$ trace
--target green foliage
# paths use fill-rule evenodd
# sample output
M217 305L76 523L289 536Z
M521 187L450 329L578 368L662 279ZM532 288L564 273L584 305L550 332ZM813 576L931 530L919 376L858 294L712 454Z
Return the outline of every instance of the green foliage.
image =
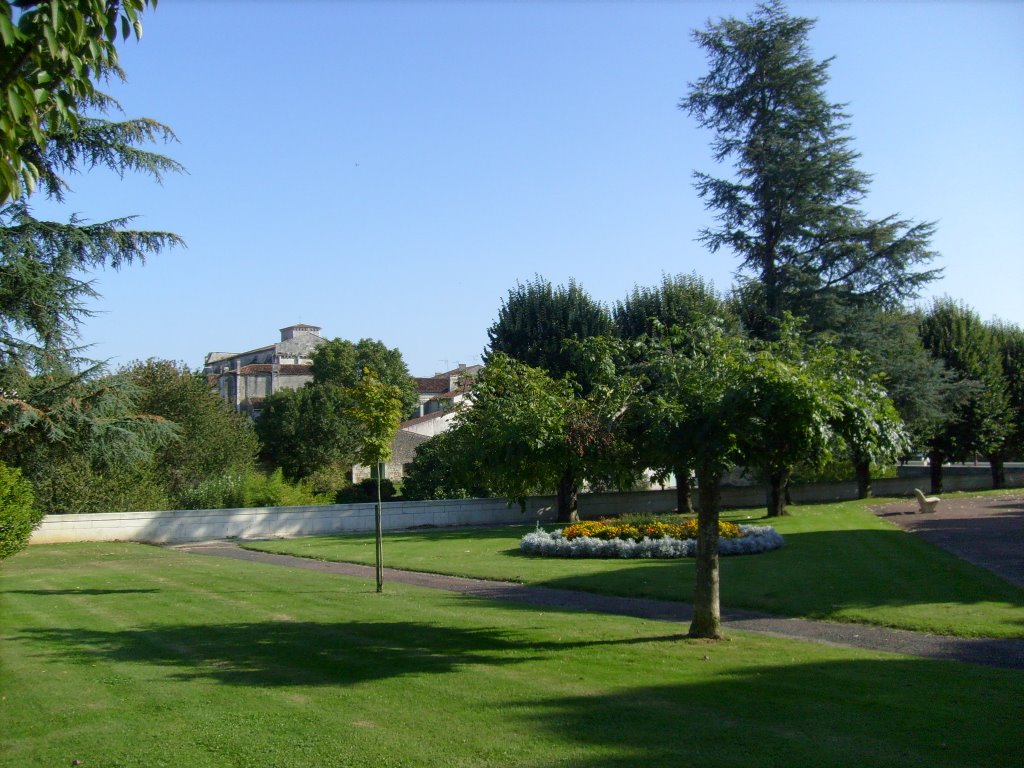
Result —
M293 479L307 477L319 471L342 464L350 465L355 461L358 448L357 428L350 417L351 397L347 391L333 384L320 384L293 390L279 390L265 400L261 415L255 424L263 458L271 464L282 468L286 477Z
M184 490L179 496L182 509L206 509L303 506L332 503L331 496L316 492L310 483L303 481L293 482L286 480L280 468L269 474L250 469L243 471L209 477L201 482Z
M397 348L389 349L381 341L365 338L356 343L336 338L318 346L312 357L313 380L318 384L331 384L344 388L356 387L366 370L372 371L380 381L397 388L397 393L402 405L402 414L409 415L419 400L415 381L410 375L400 352Z
M525 498L541 489L552 490L564 473L569 454L566 442L570 413L573 409L574 393L571 384L563 379L555 380L542 370L525 364L501 353L492 353L474 384L471 397L473 406L457 413L454 429L460 431L461 445L472 444L473 451L465 455L471 457L483 483L511 501L525 503Z
M645 336L657 336L672 327L689 327L701 322L716 322L731 329L739 330L738 321L732 311L715 290L713 284L695 274L663 275L661 284L652 288L635 286L625 300L615 303L612 314L619 336L625 339L635 339Z
M749 297L763 300L763 317L780 320L785 311L817 319L818 328L837 328L844 309L865 303L885 307L914 296L938 272L917 269L933 257L927 246L935 225L917 224L892 216L869 221L858 208L867 191L868 177L853 166L858 156L847 133L847 115L826 97L829 61L813 60L806 41L814 21L788 15L780 1L762 3L746 21L728 17L692 35L709 57L709 72L695 82L680 106L715 135L711 146L716 162L732 161L734 173L727 179L696 172L696 191L718 218L718 227L705 229L700 238L714 253L723 248L733 251L758 282L758 291ZM770 322L754 331L772 337L776 330Z
M523 363L501 353L492 353L471 392L472 406L457 413L452 440L462 466L453 474L460 487L481 486L522 505L527 496L559 488L559 518L566 521L576 516L575 496L580 483L590 480L620 487L630 485L635 474L618 430L625 410L623 404L631 392L627 377L619 377L600 339L592 338L578 345L566 345L566 358L589 384L585 391L570 377L555 379L544 370Z
M156 449L153 459L154 474L171 498L176 500L185 491L209 478L230 474L243 474L254 466L258 443L252 423L248 417L235 413L209 386L202 375L191 371L184 364L151 359L145 362L136 362L120 371L141 390L136 406L140 412L163 419L177 426L175 438Z
M1003 448L1010 458L1024 459L1024 328L1005 322L995 322L990 328L1000 353L999 357L1008 401L1010 428L1004 441Z
M66 451L43 452L30 466L37 505L47 514L83 514L168 509L176 505L157 478L150 459L118 462L112 465L98 466L82 454Z
M0 401L6 433L0 440L0 453L7 461L22 468L35 486L38 505L48 513L125 511L190 506L197 485L226 473L244 473L253 467L257 444L249 420L232 413L199 376L172 362L151 360L124 368L114 375L102 375L98 368L80 375L68 371L16 378L14 368L6 368L8 386L21 397Z
M119 38L142 37L140 14L147 5L156 5L155 0L54 0L49 2L0 3L0 41L3 45L0 60L0 87L4 95L0 112L0 203L32 192L40 178L46 181L47 164L39 158L46 157L54 133L79 132L87 121L86 110L111 103L95 85L112 77L124 80L115 44Z
M377 502L377 477L370 477L363 480L358 483L342 489L338 491L335 497L335 502L339 504L362 503ZM396 497L397 491L392 481L386 478L380 478L380 492L382 501L388 501Z
M936 427L944 418L944 409L955 385L954 378L943 363L925 349L918 331L921 318L917 314L900 310L884 311L865 309L850 316L850 321L838 336L842 345L857 350L865 372L876 376L901 418L910 437L912 446L922 449Z
M376 456L389 447L402 417L409 414L418 400L415 380L410 377L398 349L389 349L379 341L364 338L357 343L335 338L318 346L313 355L314 381L299 390L281 390L267 398L256 427L264 460L283 469L286 477L294 479L321 476L316 485L324 492L329 490L323 482L326 473L337 477L339 469L360 461L373 467L377 461L362 461L370 454ZM384 426L392 431L382 443ZM336 490L340 485L329 480Z
M37 504L49 513L161 507L165 494L151 473L154 452L175 439L177 427L165 419L140 412L138 405L142 393L138 386L125 375L105 375L97 368L78 373L64 369L33 376L23 370L9 366L1 369L6 396L0 396L0 459L20 469L35 485Z
M34 498L30 481L22 477L20 470L11 468L0 462L0 561L18 552L27 545L33 531L42 522L44 512L34 504Z
M351 401L348 413L356 425L358 433L357 457L362 464L373 468L391 457L391 445L401 421L403 406L399 387L383 382L372 369L364 369L362 377L346 391Z
M451 428L434 436L418 446L413 461L406 468L403 480L402 497L409 500L479 498L494 496L483 479L481 457L472 440L472 436L467 429Z
M74 351L71 345L79 320L90 314L83 306L84 300L98 296L84 272L108 265L116 269L183 242L171 233L128 230L131 217L87 225L74 215L68 224L35 219L25 201L16 201L0 208L0 364L25 363L44 369L60 362Z
M921 319L920 332L924 347L945 365L956 378L957 386L948 390L944 410L945 418L933 431L929 440L929 449L940 462L949 460L960 461L969 459L975 452L987 454L999 448L1010 431L1009 408L997 339L975 312L964 305L949 298L936 299Z
M551 283L538 276L524 285L517 283L501 306L497 319L488 330L489 347L485 355L485 364L489 365L493 355L504 354L527 365L544 370L553 378L558 379L573 371L572 356L565 348L565 340L580 341L589 337L613 335L614 327L606 307L595 301L572 279L567 286L552 287Z

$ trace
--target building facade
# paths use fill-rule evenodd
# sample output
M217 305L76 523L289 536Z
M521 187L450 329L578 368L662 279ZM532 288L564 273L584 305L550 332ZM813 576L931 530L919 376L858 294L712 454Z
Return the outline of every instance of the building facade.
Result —
M240 353L211 352L205 357L204 372L221 397L237 411L258 417L266 397L283 389L296 389L312 381L312 356L314 349L325 341L320 335L320 327L306 324L299 324L280 329L281 340L274 344Z

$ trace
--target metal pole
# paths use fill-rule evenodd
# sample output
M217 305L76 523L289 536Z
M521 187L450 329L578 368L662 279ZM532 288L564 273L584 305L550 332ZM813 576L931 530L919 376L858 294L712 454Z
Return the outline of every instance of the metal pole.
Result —
M377 469L377 500L375 510L376 554L376 590L379 594L383 589L382 543L382 513L381 490L381 477L383 464L378 462Z

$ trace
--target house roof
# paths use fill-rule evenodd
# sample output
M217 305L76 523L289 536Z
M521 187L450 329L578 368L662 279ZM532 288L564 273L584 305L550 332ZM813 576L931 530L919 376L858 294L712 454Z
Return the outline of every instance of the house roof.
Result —
M420 394L427 394L440 393L448 391L450 387L450 379L446 377L417 377L416 380L417 389Z

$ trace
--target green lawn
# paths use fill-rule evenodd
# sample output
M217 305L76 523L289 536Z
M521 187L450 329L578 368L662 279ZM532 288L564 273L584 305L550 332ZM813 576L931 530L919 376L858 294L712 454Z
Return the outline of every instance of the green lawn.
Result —
M79 759L83 766L512 766L618 768L637 766L1017 766L1024 737L1024 672L924 660L734 633L730 641L714 644L682 639L683 626L627 618L543 610L392 584L379 596L372 581L205 557L128 543L36 546L0 564L0 765L21 768L68 765Z
M985 570L972 565L897 528L872 514L864 501L824 505L794 506L790 516L769 521L754 517L760 512L744 510L723 515L734 522L771 523L784 535L787 544L782 549L753 556L725 557L721 562L722 606L758 610L780 615L874 624L958 636L1024 637L1024 592ZM521 555L517 543L530 526L452 531L385 533L384 554L385 566L620 595L690 601L694 582L693 560L571 560ZM249 543L244 546L270 551L345 562L373 563L373 536L335 536Z

